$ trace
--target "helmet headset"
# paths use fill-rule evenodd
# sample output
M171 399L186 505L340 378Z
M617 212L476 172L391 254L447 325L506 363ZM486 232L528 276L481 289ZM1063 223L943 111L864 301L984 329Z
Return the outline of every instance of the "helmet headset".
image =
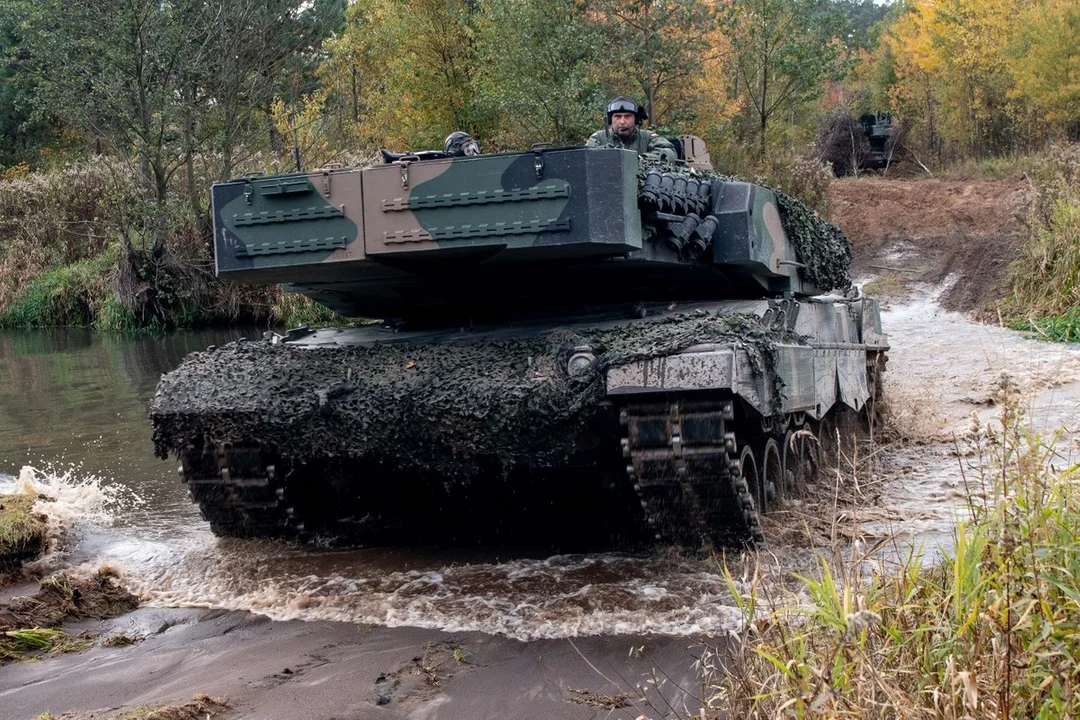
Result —
M472 157L481 155L481 151L477 143L468 133L461 131L452 132L445 140L444 147L446 154L453 156L461 156Z
M624 96L619 96L610 101L606 108L606 125L610 127L613 114L618 113L633 113L636 118L636 125L640 127L644 121L648 119L647 113L643 107L639 105L632 99Z

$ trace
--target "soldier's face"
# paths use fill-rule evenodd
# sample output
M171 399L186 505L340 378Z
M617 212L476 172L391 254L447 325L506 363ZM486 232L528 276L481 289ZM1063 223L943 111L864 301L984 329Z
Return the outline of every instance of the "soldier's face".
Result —
M636 124L636 117L634 113L624 112L617 112L612 114L611 124L612 132L621 137L627 137L632 134Z

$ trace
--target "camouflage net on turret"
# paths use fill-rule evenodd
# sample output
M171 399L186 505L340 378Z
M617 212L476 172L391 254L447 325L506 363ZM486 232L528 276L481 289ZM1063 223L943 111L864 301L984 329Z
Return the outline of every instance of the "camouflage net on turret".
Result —
M802 274L806 280L825 291L832 290L844 291L850 288L851 245L842 231L822 218L811 208L799 200L763 182L752 181L711 171L693 168L643 155L640 159L638 174L639 188L643 187L650 172L695 178L699 181L724 182L753 182L776 193L782 225L786 234L795 246L800 258L807 265Z
M151 408L155 452L162 458L210 443L252 439L284 458L370 458L402 472L433 473L452 482L492 468L493 459L505 470L517 465L539 467L559 465L601 408L605 395L605 371L614 365L667 355L700 343L731 343L746 350L756 372L772 372L775 342L797 342L796 338L765 328L754 315L718 315L696 312L645 319L600 329L546 331L515 339L484 340L455 345L418 341L369 346L307 348L243 341L190 356L180 367L162 378ZM567 362L576 347L590 345L597 359L584 374L571 378L566 373Z

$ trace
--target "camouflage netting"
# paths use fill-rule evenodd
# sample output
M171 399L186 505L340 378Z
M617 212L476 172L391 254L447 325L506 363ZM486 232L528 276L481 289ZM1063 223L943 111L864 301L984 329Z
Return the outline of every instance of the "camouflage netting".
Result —
M702 342L731 342L746 349L756 370L766 372L773 367L773 343L796 339L767 329L753 315L717 315L699 312L641 320L617 327L576 332L550 331L514 340L483 340L464 345L398 343L369 347L303 348L242 340L211 352L196 353L161 381L151 409L155 450L160 457L183 452L189 443L199 445L203 436L214 442L253 438L285 458L327 457L372 458L406 471L433 472L450 479L469 476L496 458L505 470L514 465L546 466L559 464L598 410L604 395L604 372L612 366L633 360L663 356ZM575 347L588 344L598 356L588 372L573 379L564 370Z
M802 272L806 280L825 291L850 289L851 284L849 272L851 261L851 244L840 229L823 219L812 209L799 200L765 183L756 182L776 193L783 227L806 267ZM641 157L638 172L639 187L643 186L650 171L694 177L701 181L752 182L741 178L667 162L650 157Z

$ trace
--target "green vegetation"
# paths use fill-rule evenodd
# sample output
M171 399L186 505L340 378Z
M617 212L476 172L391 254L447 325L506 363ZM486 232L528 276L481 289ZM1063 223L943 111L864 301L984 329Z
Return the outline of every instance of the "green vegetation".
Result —
M17 629L0 632L0 665L12 662L31 660L43 656L85 651L94 645L94 639L89 633L84 632L73 635L61 629L37 628Z
M52 269L34 278L13 299L11 303L0 315L0 327L19 328L61 326L82 326L95 323L100 302L110 325L121 325L120 330L131 323L121 316L122 311L115 302L104 304L112 297L104 286L107 282L111 259L108 252L98 257L79 261Z
M1080 340L1080 145L1056 146L1036 167L1032 174L1034 201L1029 224L1032 231L1010 273L1011 294L1002 302L1001 311L1006 324L1015 329L1031 331L1046 339L1069 342Z
M0 572L9 571L17 567L22 561L35 557L44 550L47 537L47 523L45 517L32 511L36 498L29 495L0 495Z
M730 649L711 659L709 707L734 717L852 718L1080 717L1080 511L1075 499L1080 467L1060 468L1052 439L1028 430L1014 395L1005 386L997 395L1001 418L985 426L973 421L964 456L970 518L956 527L953 547L936 561L915 549L889 561L881 559L889 543L883 542L863 553L837 551L834 561L822 560L816 572L800 578L793 593L767 597L759 584L742 590L728 573L729 586L747 621ZM730 662L730 673L720 669L720 661Z
M826 205L820 182L806 183L838 140L855 150L857 132L832 133L829 127L859 128L854 119L867 112L890 111L897 122L896 161L885 171L987 177L1026 171L1051 142L1077 140L1080 15L1073 0L907 0L883 6L872 0L595 0L372 0L365 3L237 0L134 2L106 8L93 0L0 0L0 197L0 325L18 327L64 324L115 330L248 322L289 324L296 317L330 322L327 311L284 298L278 288L252 288L217 282L211 271L209 186L251 172L274 173L372 159L380 147L401 151L440 147L449 132L466 129L487 152L520 149L538 142L578 144L603 123L602 103L617 94L631 94L647 108L653 130L699 135L707 142L716 171L745 178L759 177L820 211Z

